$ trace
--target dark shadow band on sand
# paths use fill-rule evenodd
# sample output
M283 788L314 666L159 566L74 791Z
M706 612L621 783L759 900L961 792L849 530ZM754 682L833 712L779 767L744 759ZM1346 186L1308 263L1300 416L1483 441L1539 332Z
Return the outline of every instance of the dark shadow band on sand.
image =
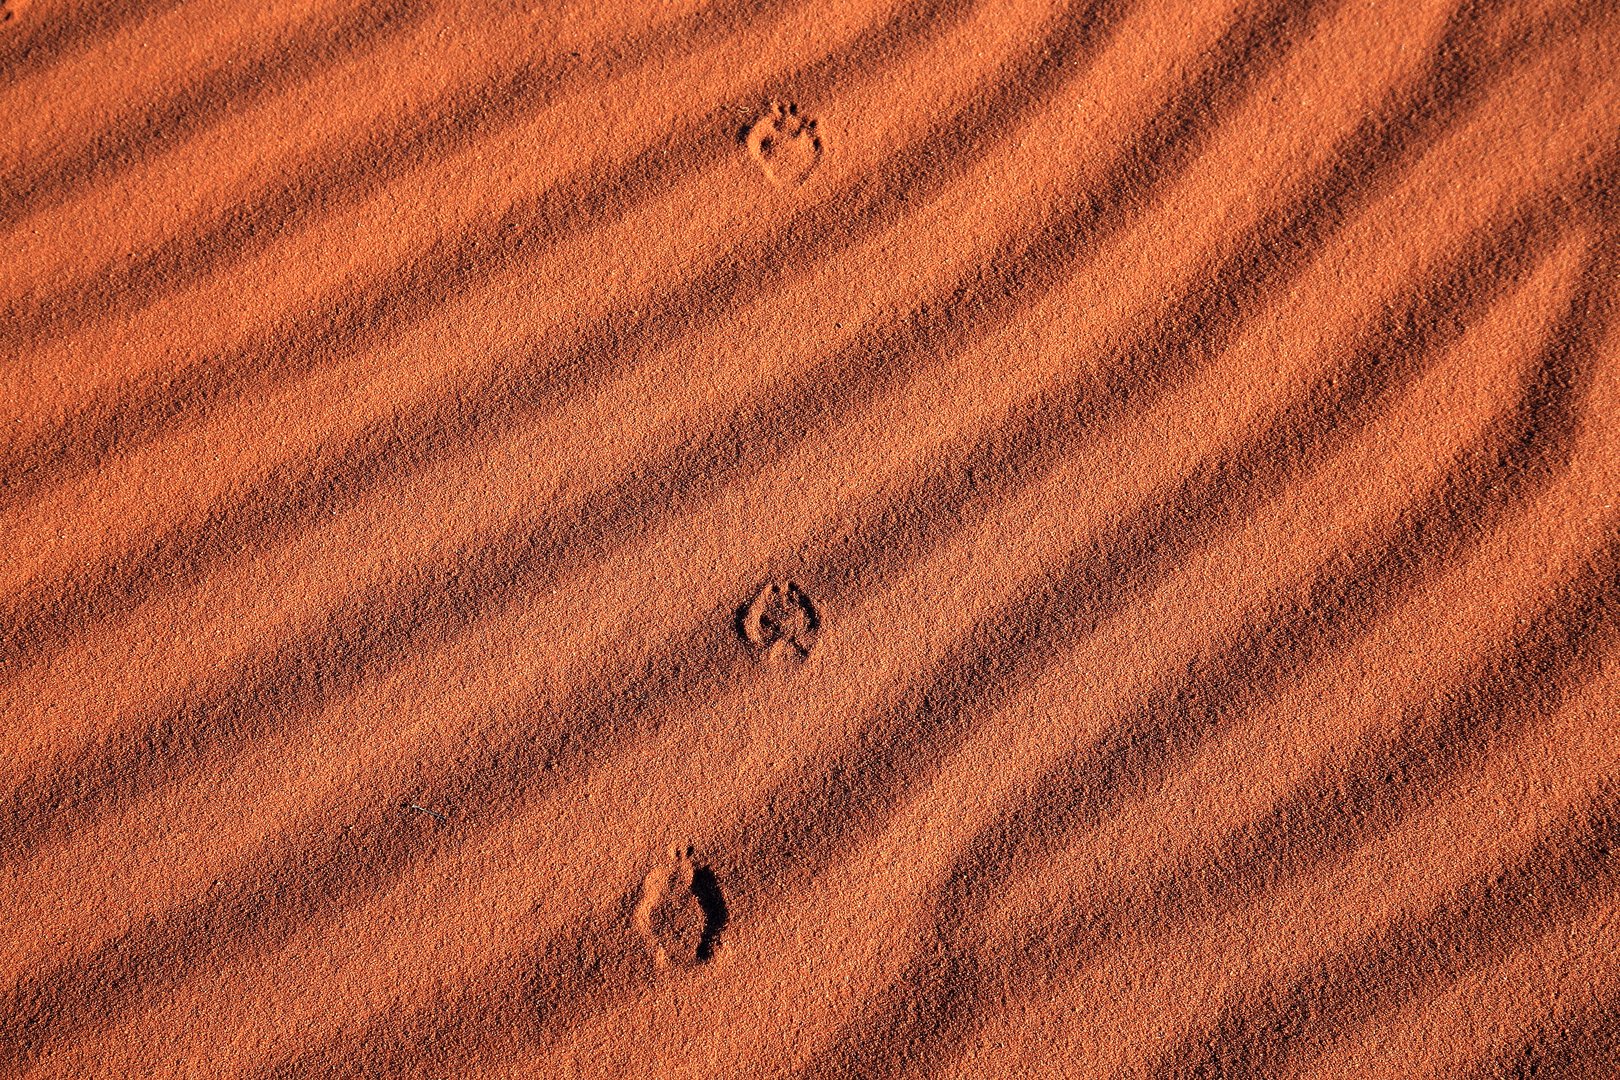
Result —
M0 34L0 92L8 91L17 81L48 71L71 55L98 47L125 29L142 21L156 19L181 6L182 0L83 0L49 12L49 17L28 17L25 23Z
M273 40L224 59L220 64L162 99L130 109L103 129L66 150L30 160L21 171L1 178L0 232L16 229L32 216L93 192L125 171L146 164L210 130L219 123L301 83L312 80L380 46L420 24L432 7L423 0L363 0L345 5L335 14L324 12L283 31ZM6 336L16 329L9 322Z
M1521 1035L1514 1046L1502 1049L1487 1061L1479 1062L1464 1075L1464 1080L1502 1080L1506 1078L1546 1077L1561 1080L1611 1080L1615 1063L1620 1061L1620 989L1610 989L1579 1008L1560 1010L1535 1028Z

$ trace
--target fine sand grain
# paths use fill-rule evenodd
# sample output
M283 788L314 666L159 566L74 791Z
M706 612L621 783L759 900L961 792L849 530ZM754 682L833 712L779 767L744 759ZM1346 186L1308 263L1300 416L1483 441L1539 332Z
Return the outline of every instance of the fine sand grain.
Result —
M0 0L0 999L3 1078L1100 1077L1620 1077L1620 9L1605 0L1028 0L628 0L610 3L447 0Z

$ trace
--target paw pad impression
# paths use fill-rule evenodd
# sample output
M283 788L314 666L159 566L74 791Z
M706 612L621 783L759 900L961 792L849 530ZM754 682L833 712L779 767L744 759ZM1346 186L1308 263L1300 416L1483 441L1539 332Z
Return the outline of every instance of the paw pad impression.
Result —
M704 963L712 956L728 916L715 872L699 860L693 846L671 848L670 861L653 869L645 877L633 919L636 930L646 944L657 969L688 968Z
M756 654L773 659L805 659L817 638L820 625L819 615L809 596L792 581L768 583L737 612L737 628L740 635Z
M748 152L771 182L779 187L791 188L801 186L819 165L823 148L816 121L802 117L794 103L772 103L760 117L747 129L744 139Z

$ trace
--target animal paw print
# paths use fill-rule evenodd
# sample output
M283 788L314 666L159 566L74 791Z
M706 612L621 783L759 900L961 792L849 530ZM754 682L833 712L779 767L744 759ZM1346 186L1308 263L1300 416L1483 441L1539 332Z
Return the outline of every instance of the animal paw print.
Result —
M763 588L737 612L737 631L757 655L774 660L807 658L818 634L820 621L816 608L808 595L792 582L773 582Z
M815 120L801 117L794 103L774 103L747 129L744 141L749 153L772 183L784 189L801 186L818 166L822 153L822 143Z
M659 970L694 967L711 959L727 920L727 910L716 876L710 868L699 861L693 846L670 848L670 862L653 869L646 875L632 920Z

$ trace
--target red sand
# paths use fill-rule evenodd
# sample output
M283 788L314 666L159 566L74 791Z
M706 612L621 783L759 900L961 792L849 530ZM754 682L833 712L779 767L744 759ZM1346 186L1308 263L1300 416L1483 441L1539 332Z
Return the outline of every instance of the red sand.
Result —
M5 0L0 8L0 537L0 751L6 760L0 1075L36 1077L1185 1077L1620 1077L1620 216L1620 11L1600 0L1048 2L692 0L601 5L349 0L251 6L235 0Z

